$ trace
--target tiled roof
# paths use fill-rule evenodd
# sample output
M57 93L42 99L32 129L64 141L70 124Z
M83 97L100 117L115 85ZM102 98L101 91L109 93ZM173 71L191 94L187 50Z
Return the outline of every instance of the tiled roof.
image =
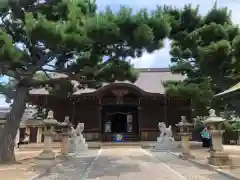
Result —
M185 76L180 75L171 73L170 69L168 68L140 68L139 71L139 76L135 83L132 83L137 86L144 91L151 93L157 93L164 94L165 90L163 86L163 82L170 80L172 80L181 81L185 79ZM30 94L41 94L45 95L49 94L47 90L45 88L41 88L39 89L34 89L30 91ZM90 93L96 91L95 89L85 88L86 89L81 89L77 90L74 94L77 95L85 93ZM61 78L66 77L66 75L62 75L58 73L54 75L54 78ZM128 81L124 81L120 83L131 83ZM110 83L106 83L103 85L107 85ZM119 84L119 81L114 82Z
M137 80L134 84L143 90L147 92L153 93L157 93L164 94L165 90L163 84L163 82L165 82L169 80L172 80L181 81L185 79L185 77L181 75L171 73L169 69L167 68L152 68L150 69L138 69L140 70L140 74L138 79Z

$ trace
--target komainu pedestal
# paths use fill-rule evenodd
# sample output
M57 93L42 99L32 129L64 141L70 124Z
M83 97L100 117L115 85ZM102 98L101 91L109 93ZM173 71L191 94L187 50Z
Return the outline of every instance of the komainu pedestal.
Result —
M177 144L174 139L172 134L172 130L170 125L167 129L165 122L164 124L164 122L159 122L158 127L160 131L161 132L159 137L157 139L157 143L154 145L153 150L156 151L172 151L177 149L178 148Z
M76 151L76 135L77 137L76 132L75 130L72 126L71 129L69 141L69 145L68 149L69 147L68 152L71 153L75 153Z
M83 137L82 133L84 129L84 123L78 123L76 130L77 137L76 135L75 139L76 137L75 141L76 139L76 153L80 153L88 150L88 143L87 145L84 137Z
M87 151L88 149L88 145L85 140L85 139L82 134L82 133L84 129L84 123L78 123L77 127L76 128L75 130L72 126L71 129L72 129L71 132L71 138L69 140L69 153L73 153L75 154Z

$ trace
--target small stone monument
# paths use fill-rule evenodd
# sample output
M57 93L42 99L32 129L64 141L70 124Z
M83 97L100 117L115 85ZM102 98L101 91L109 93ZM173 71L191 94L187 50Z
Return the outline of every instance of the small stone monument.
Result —
M43 120L44 126L45 124L45 129L43 134L44 136L44 146L43 150L37 158L39 160L55 160L55 153L54 153L52 148L53 138L56 134L54 131L54 127L57 125L59 125L58 121L54 119L54 116L53 111L49 111L48 114L47 119Z
M216 116L215 111L214 109L210 109L209 112L209 117L203 123L210 127L210 132L212 139L212 149L210 153L209 161L209 165L210 164L217 166L222 166L231 165L232 163L231 159L230 158L226 152L225 153L223 149L222 138L223 130L221 130L221 123L226 120L220 117Z
M180 158L186 159L193 158L195 157L192 154L191 156L190 149L189 139L190 133L190 129L193 125L191 123L187 122L186 118L185 116L181 116L181 122L179 122L179 123L175 125L180 128L180 132L179 134L181 137L181 143L182 153L180 154Z
M87 151L88 150L88 146L85 141L85 139L82 134L82 133L84 129L84 123L78 123L77 127L75 131L76 131L76 136L77 134L76 139L76 153L80 153L84 151Z
M70 136L69 127L69 117L67 116L65 116L65 118L64 122L60 123L60 125L62 128L62 132L60 133L61 139L61 154L64 155L68 155L69 145L69 134Z
M165 123L163 122L159 122L158 127L160 131L160 135L157 139L157 143L154 145L153 150L156 151L169 151L176 150L177 148L177 144L174 139L173 137L171 125L167 128Z

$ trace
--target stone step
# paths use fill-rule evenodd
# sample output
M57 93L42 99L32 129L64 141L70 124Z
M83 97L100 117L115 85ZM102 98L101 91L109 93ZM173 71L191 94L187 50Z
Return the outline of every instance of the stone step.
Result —
M101 143L101 147L102 149L109 148L141 148L142 143L140 142L108 142L104 143Z

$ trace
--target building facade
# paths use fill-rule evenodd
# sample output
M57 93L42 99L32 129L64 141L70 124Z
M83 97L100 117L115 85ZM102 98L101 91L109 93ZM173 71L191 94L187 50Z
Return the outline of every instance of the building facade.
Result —
M158 122L163 121L168 125L172 125L174 129L176 123L177 123L181 120L181 116L186 116L190 121L191 117L191 101L188 99L182 99L164 96L165 90L163 84L166 81L171 80L175 80L179 81L184 79L184 76L171 73L169 69L163 68L155 68L153 69L139 69L140 73L139 77L135 83L125 82L115 82L110 84L106 84L102 87L98 89L91 89L87 88L78 90L71 96L67 98L53 96L49 94L47 90L43 88L39 89L34 89L30 91L33 103L42 105L43 106L54 111L55 120L63 121L66 116L70 117L72 124L76 126L79 122L84 123L85 127L84 134L88 141L112 141L114 136L117 134L123 135L125 141L155 141L159 135Z
M29 136L30 134L29 142L32 143L39 143L43 142L44 138L43 136L44 126L43 121L38 119L38 120L33 118L35 117L33 115L38 111L32 106L27 106L27 108L26 108L20 123L20 126L18 132L16 136L16 143L24 139L26 132ZM10 107L1 107L0 110L0 132L4 126L6 120L6 116L10 111Z

